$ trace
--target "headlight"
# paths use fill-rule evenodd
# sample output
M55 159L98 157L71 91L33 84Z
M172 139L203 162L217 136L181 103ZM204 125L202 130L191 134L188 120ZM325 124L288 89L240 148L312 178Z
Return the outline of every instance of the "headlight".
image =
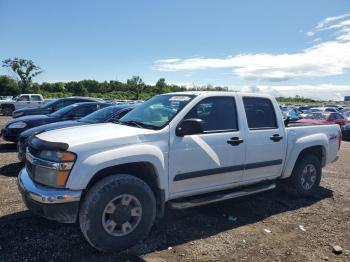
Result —
M24 122L20 121L19 122L15 122L15 123L9 125L8 128L19 129L24 128L28 125Z
M39 157L49 161L58 162L70 162L75 160L76 159L76 155L73 153L66 151L58 151L44 150L40 152Z
M64 151L58 151L44 150L39 153L39 157L35 163L33 163L35 166L34 171L34 179L35 181L48 186L57 187L65 187L67 181L71 170L73 167L76 156L75 154L70 152Z

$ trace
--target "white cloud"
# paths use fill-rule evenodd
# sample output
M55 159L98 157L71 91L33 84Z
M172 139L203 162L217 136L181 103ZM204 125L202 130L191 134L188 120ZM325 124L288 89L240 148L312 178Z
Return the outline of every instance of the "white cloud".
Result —
M328 17L323 20L324 21L319 22L315 28L318 30L323 28L327 26L331 23L345 18L350 17L350 13L345 13L347 14L339 15L341 16Z
M350 95L350 85L319 84L321 85L279 85L271 86L267 85L247 86L242 86L230 87L230 89L246 92L258 93L269 94L278 97L278 96L289 97L294 97L297 95L303 97L310 98L318 100L327 100L342 101L344 98L344 96Z
M314 45L297 53L273 54L266 53L250 54L240 54L223 58L208 58L202 57L183 59L165 59L154 61L154 68L161 71L200 70L204 70L214 68L231 68L234 74L243 79L250 80L284 81L290 79L331 76L344 74L350 67L350 36L350 19L344 20L346 18L350 17L350 13L339 16L326 18L316 26L314 30L307 33L310 37L316 35L319 31L330 30L334 31L338 35L334 39L323 42L316 43L320 38L314 41Z

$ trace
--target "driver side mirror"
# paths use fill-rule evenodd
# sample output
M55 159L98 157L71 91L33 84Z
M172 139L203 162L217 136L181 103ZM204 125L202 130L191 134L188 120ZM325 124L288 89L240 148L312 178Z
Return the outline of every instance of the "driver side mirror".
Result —
M284 121L285 128L286 126L287 128L290 122L290 117L287 117Z
M176 127L176 135L180 137L182 137L188 135L200 134L203 133L203 121L200 119L187 119L183 121Z

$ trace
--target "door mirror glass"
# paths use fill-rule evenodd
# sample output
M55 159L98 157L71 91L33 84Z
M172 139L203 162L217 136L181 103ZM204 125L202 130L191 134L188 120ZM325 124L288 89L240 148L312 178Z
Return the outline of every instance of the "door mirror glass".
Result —
M203 131L203 127L202 122L204 122L200 119L186 119L179 124L176 129L176 135L182 137L188 135L201 134Z

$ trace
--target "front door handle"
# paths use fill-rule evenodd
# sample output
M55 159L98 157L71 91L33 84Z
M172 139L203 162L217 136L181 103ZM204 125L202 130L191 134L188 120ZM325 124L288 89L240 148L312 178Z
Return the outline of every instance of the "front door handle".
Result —
M271 136L270 139L275 142L277 142L283 139L283 137L278 134L275 134Z
M230 138L228 141L227 139L227 143L233 146L236 146L244 142L242 138L241 140L239 137L234 137Z

